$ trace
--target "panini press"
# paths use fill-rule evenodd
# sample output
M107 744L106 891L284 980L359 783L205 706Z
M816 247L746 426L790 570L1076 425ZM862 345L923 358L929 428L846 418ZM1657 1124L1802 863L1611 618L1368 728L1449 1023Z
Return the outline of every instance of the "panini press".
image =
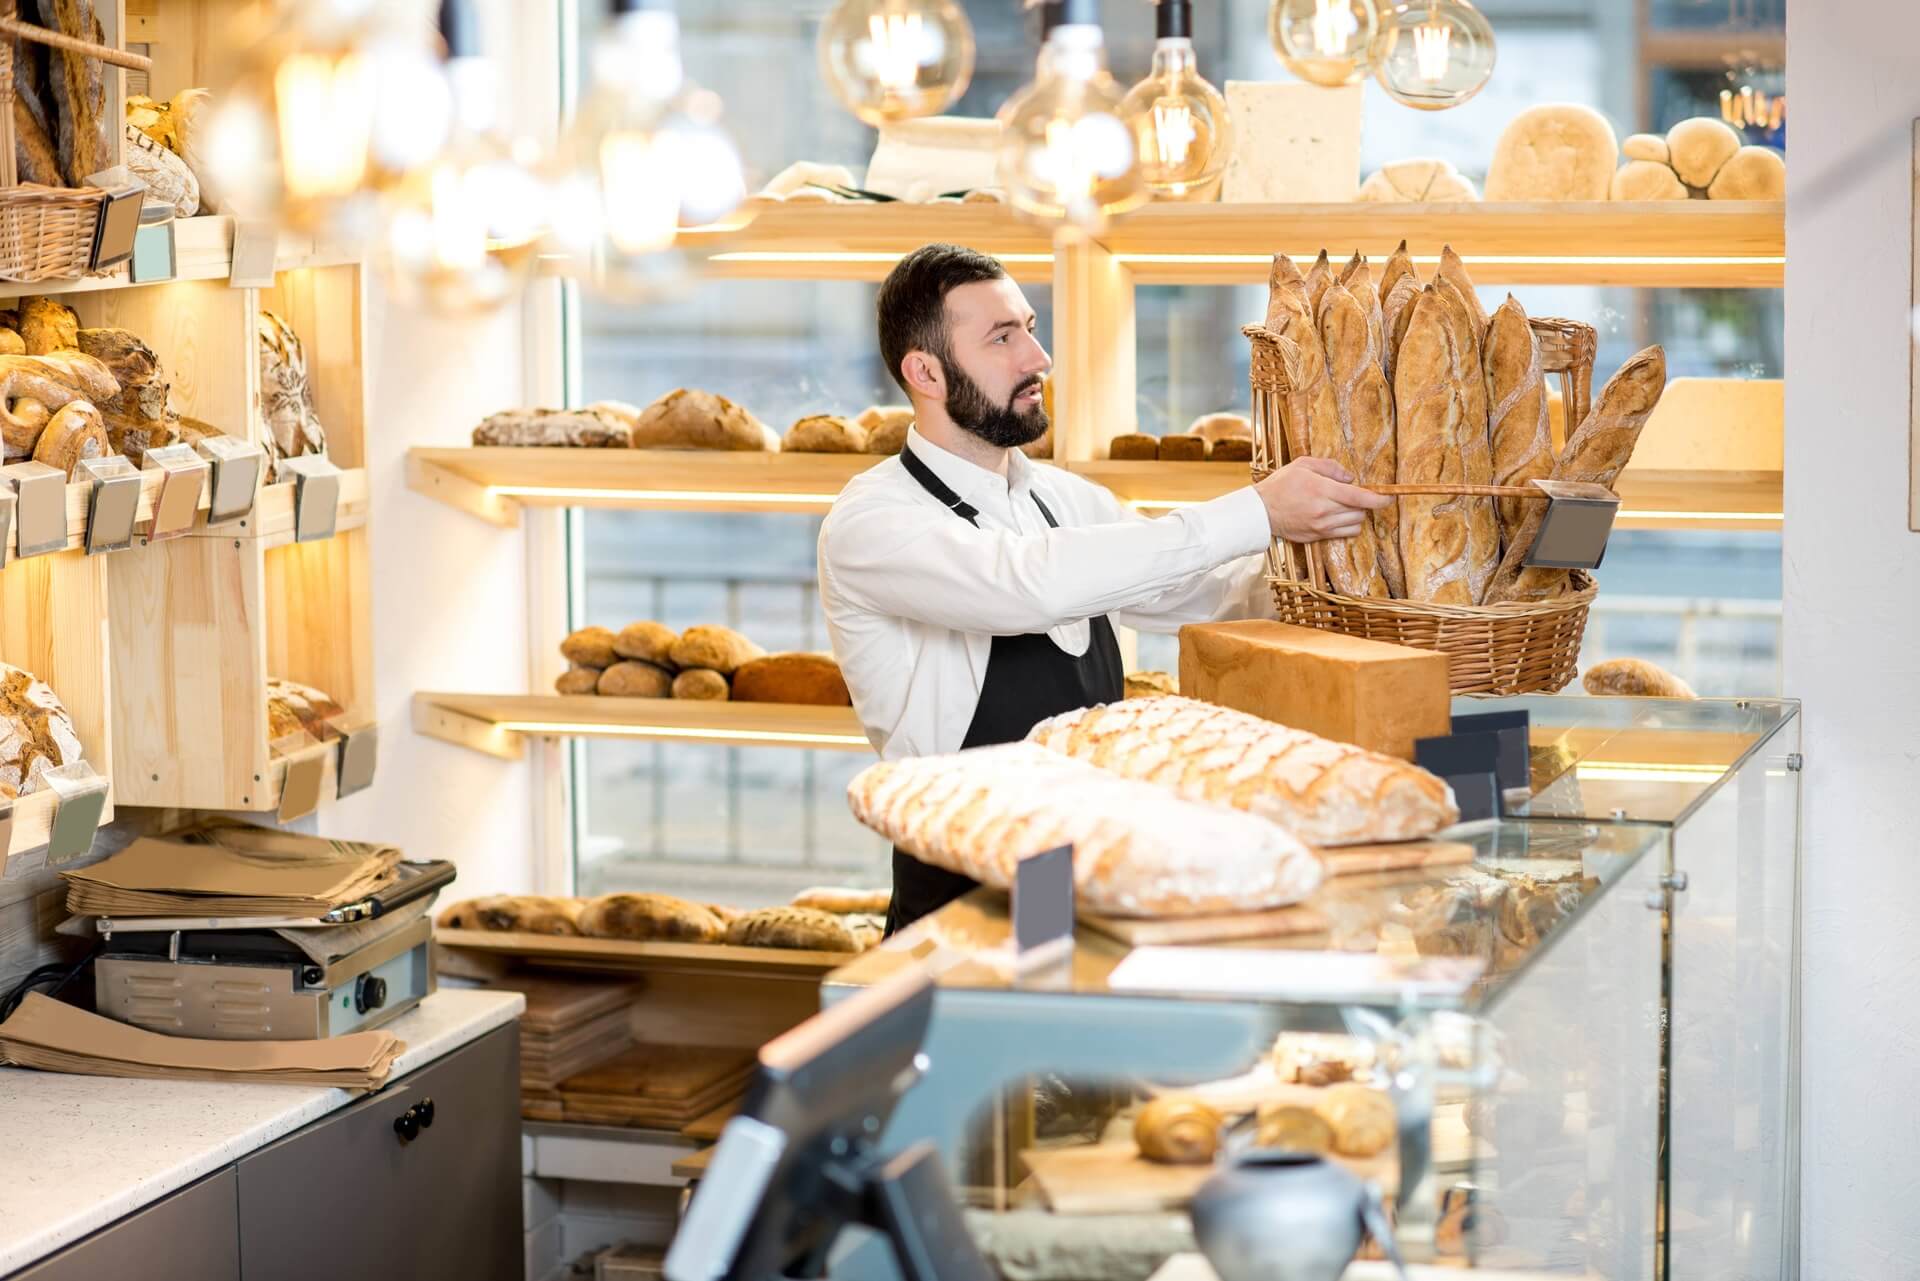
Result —
M233 1040L314 1040L380 1026L407 1011L435 989L429 910L436 892L455 878L451 862L400 862L396 882L367 899L338 908L318 920L247 918L101 918L96 922L103 946L95 961L96 1008L101 1015L170 1035Z

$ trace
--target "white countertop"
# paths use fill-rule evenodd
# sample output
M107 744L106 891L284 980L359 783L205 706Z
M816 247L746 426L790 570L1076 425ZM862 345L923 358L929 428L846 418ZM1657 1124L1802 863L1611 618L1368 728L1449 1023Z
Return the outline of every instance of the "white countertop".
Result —
M131 1080L0 1068L0 1146L6 1172L0 1179L0 1277L20 1269L360 1097L343 1089L267 1084ZM514 1020L525 1010L524 996L514 992L442 989L386 1027L406 1044L388 1080L395 1080Z

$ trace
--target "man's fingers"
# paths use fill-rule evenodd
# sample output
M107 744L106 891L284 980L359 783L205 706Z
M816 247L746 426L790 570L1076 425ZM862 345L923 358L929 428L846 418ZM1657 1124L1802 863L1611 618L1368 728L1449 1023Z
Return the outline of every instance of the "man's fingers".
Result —
M1304 457L1294 461L1295 465L1337 482L1345 484L1350 483L1354 478L1348 470L1333 460L1314 457Z
M1348 508L1367 510L1379 510L1393 503L1393 498L1351 484L1335 482L1328 485L1328 496Z

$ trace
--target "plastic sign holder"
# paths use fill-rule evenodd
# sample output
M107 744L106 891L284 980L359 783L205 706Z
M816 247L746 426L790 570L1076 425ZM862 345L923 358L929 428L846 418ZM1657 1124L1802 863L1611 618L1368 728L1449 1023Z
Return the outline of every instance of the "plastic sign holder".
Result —
M1496 733L1478 732L1415 740L1415 763L1446 781L1453 791L1462 824L1500 817L1504 811L1497 773L1499 737Z
M11 874L11 861L8 853L11 848L14 819L14 801L8 798L0 798L0 880Z
M1071 955L1076 917L1072 846L1060 846L1025 857L1018 861L1010 894L1016 972L1045 968Z
M372 784L377 764L378 748L377 726L369 724L350 731L340 731L336 797L343 798L365 789Z
M82 760L45 772L41 778L56 797L46 857L46 867L53 868L74 861L90 851L104 812L108 791L108 780Z
M60 470L41 463L28 461L0 468L0 484L10 487L14 500L13 518L17 555L22 558L64 550L67 546L66 477Z
M210 464L212 474L210 503L206 524L211 527L223 525L245 518L252 512L265 468L265 454L259 445L225 436L210 436L197 443L196 452Z
M15 497L11 487L0 480L0 568L4 568L8 558L7 546L15 504ZM0 849L4 849L4 841L0 841Z
M177 444L145 451L143 471L161 473L161 481L154 500L153 513L147 536L150 541L160 541L181 536L192 530L200 497L211 475L211 463L186 444Z
M334 536L337 520L341 470L323 455L305 455L280 461L279 475L292 475L295 482L295 542L320 541Z
M278 813L278 821L285 824L317 811L321 797L324 769L328 753L324 750L311 750L302 754L288 758Z
M85 550L88 555L124 550L132 545L142 487L140 472L125 457L115 455L104 458L83 459L75 469L74 480L91 483Z
M1542 479L1531 482L1548 496L1548 509L1525 565L1541 567L1590 570L1598 568L1604 555L1621 501L1617 495L1597 484Z

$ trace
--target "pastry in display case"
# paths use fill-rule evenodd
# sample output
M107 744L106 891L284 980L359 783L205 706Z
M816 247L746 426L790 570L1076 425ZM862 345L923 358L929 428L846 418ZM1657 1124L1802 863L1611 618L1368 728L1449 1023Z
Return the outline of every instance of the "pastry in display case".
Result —
M1648 661L1634 658L1619 658L1598 663L1587 669L1582 678L1583 687L1587 693L1598 696L1625 696L1691 699L1698 697L1692 688L1679 677Z

